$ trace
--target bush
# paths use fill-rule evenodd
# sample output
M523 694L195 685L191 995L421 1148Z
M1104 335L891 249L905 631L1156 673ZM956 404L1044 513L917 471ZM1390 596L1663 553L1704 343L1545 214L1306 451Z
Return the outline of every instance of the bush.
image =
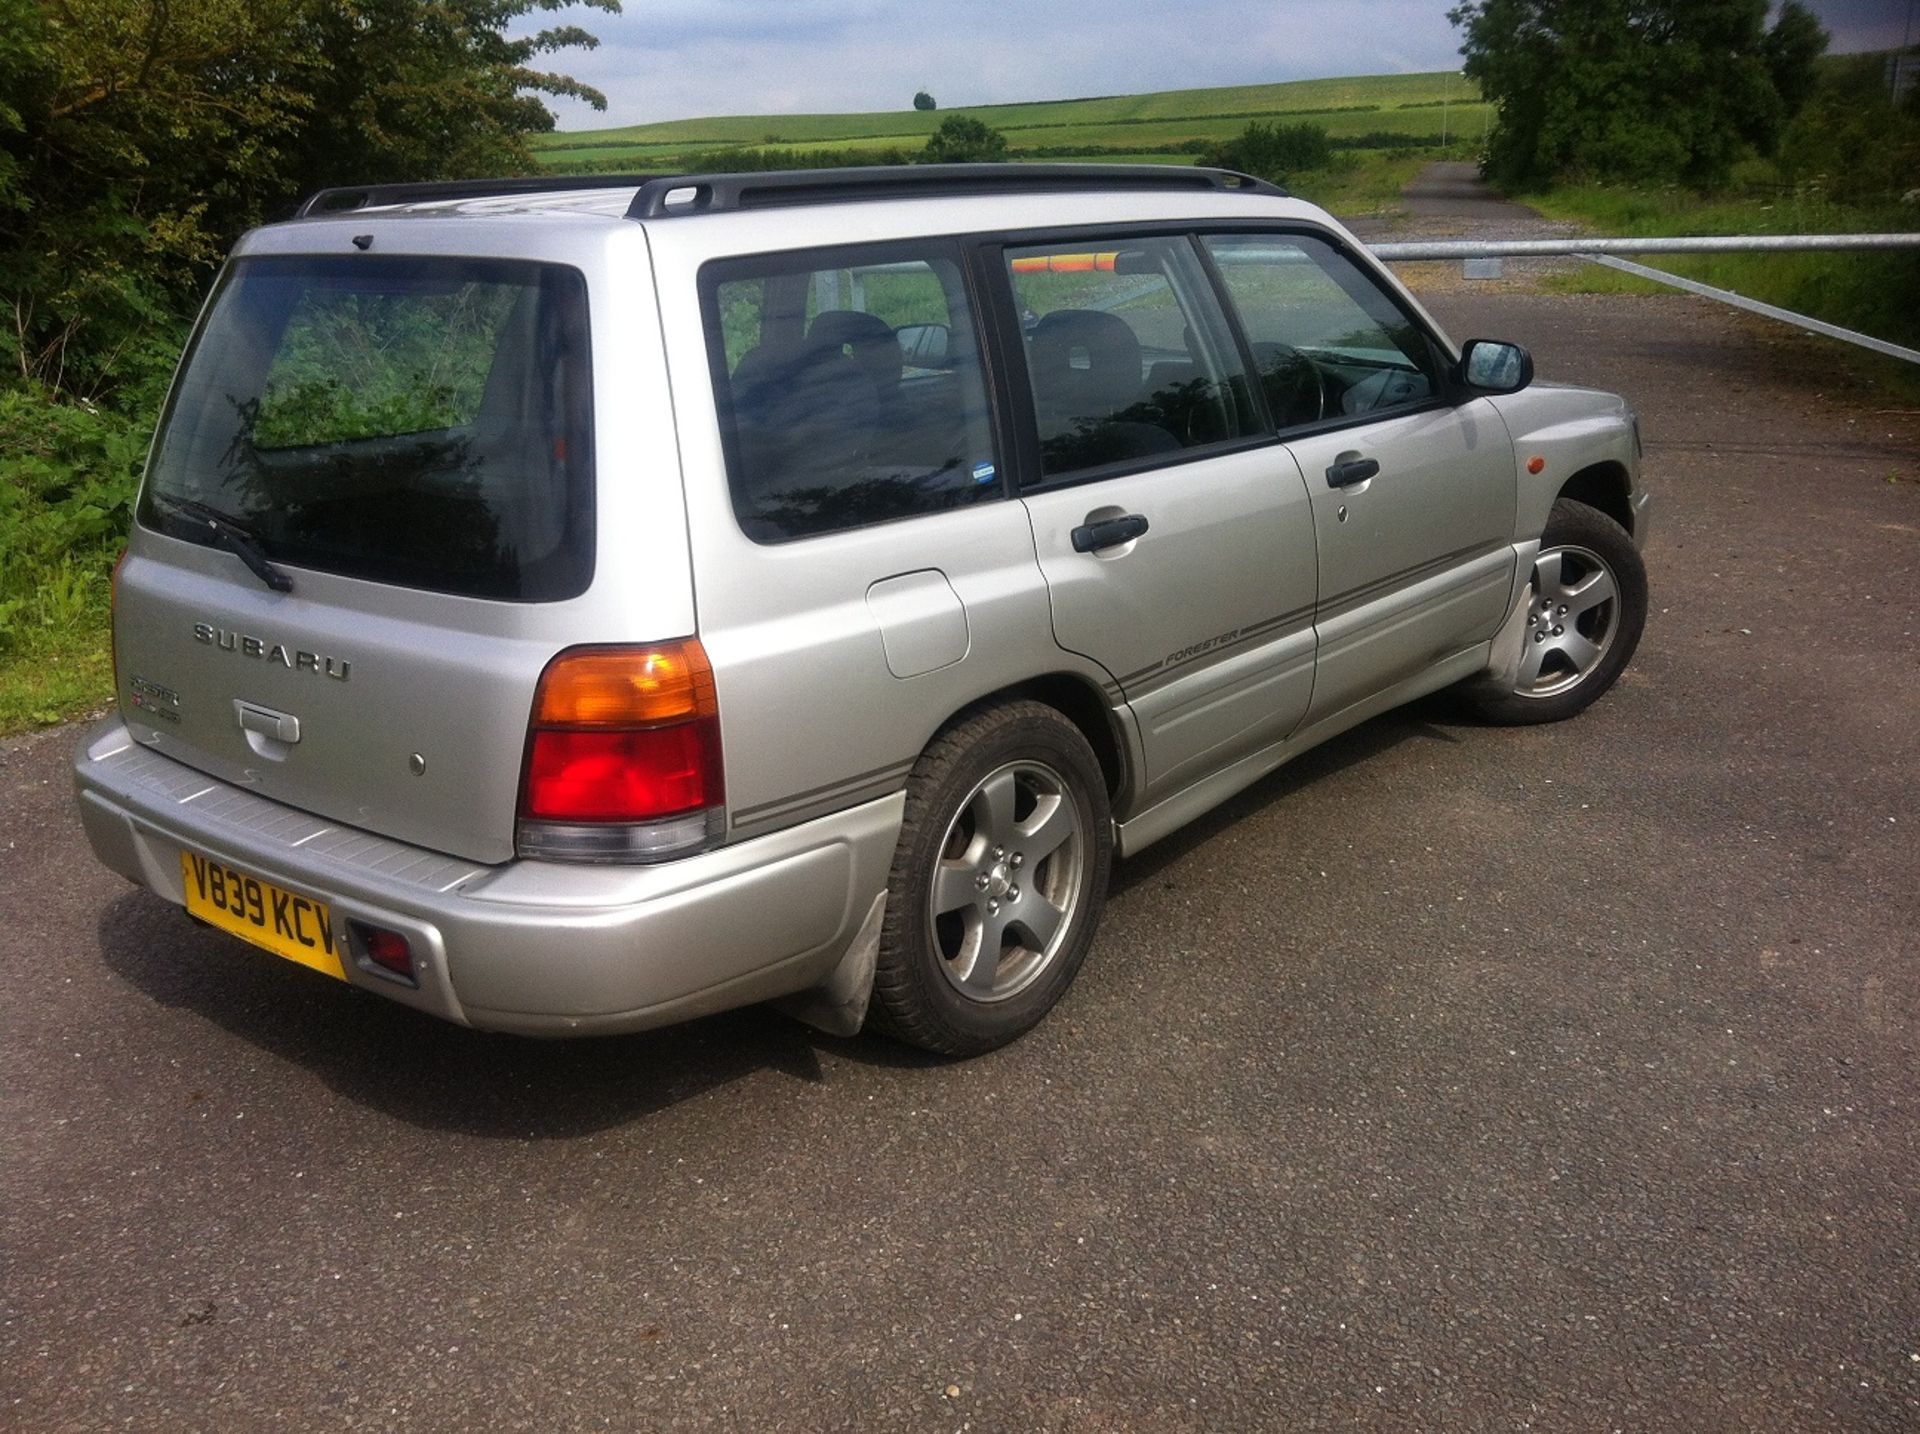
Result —
M1293 172L1325 168L1332 161L1333 147L1325 128L1306 122L1289 125L1268 124L1251 122L1239 137L1206 150L1205 163L1275 181L1283 181Z
M0 390L0 654L12 650L35 632L105 623L108 571L125 538L153 425L115 412L54 401L45 389Z
M957 115L946 118L927 143L920 157L922 163L957 163L1002 161L1008 159L1008 146L1005 134L975 118Z
M1780 166L1788 180L1820 187L1828 197L1845 203L1896 199L1920 183L1920 103L1918 87L1903 108L1895 109L1886 89L1881 56L1862 56L1833 61L1822 74L1804 108L1789 127L1781 147Z

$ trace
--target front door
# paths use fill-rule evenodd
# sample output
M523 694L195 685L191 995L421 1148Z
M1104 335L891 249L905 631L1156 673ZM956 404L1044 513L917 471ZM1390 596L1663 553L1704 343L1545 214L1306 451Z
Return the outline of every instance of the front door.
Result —
M1315 235L1273 233L1211 236L1204 242L1243 325L1270 409L1302 473L1310 499L1319 575L1316 618L1319 652L1309 721L1330 716L1492 636L1506 611L1514 570L1516 475L1511 437L1488 401L1448 402L1435 349L1417 323L1354 260Z
M1266 441L1231 333L1190 238L1165 236L1006 248L1001 256L1017 307L1030 407L1020 415L1031 449L1023 494L1048 589L1056 641L1101 663L1138 718L1146 759L1143 805L1250 750L1287 736L1306 714L1313 682L1316 570L1311 503L1299 469L1286 447Z

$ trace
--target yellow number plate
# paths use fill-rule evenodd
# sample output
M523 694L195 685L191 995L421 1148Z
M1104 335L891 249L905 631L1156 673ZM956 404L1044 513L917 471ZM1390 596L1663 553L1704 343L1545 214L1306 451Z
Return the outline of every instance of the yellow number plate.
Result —
M187 912L214 926L280 956L344 980L331 913L326 902L287 891L267 881L184 849L181 854Z

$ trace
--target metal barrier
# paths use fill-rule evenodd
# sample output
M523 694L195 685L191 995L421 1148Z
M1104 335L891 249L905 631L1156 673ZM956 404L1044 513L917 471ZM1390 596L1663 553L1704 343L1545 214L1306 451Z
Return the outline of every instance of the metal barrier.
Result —
M1468 278L1495 278L1500 276L1500 261L1507 258L1571 257L1608 267L1919 365L1920 352L1815 318L1618 257L1625 254L1848 251L1920 249L1920 233L1878 234L1711 236L1678 236L1662 238L1577 238L1503 241L1453 240L1390 242L1368 246L1375 255L1386 261L1464 260Z

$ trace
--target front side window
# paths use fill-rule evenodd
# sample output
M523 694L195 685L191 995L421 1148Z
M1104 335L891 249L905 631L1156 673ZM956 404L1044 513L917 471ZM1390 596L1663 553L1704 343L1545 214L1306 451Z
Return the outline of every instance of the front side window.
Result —
M701 277L711 359L727 443L731 494L741 529L758 542L778 542L937 512L996 498L1001 493L978 343L957 255L944 245L915 245L734 260L708 266Z
M592 572L592 428L585 281L574 269L520 261L358 255L244 258L224 278L171 399L141 504L142 524L198 540L206 524L183 518L182 504L197 505L246 527L269 559L354 577L470 596L526 601L572 597L585 589Z
M1309 235L1274 234L1217 236L1204 240L1243 326L1274 421L1282 429L1364 415L1426 401L1438 392L1433 359L1424 332L1348 259L1330 244Z
M1022 330L1044 478L1166 455L1240 438L1255 431L1253 414L1232 379L1239 374L1238 359L1202 268L1183 236L1010 248L1005 256Z

